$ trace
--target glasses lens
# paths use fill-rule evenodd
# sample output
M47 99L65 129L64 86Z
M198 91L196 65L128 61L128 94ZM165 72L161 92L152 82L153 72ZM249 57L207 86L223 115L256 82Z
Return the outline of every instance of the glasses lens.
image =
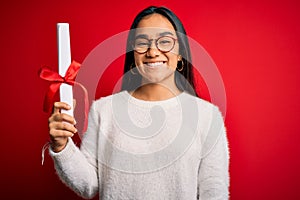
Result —
M172 50L172 49L174 46L175 42L173 38L169 37L162 37L157 40L157 45L158 49L164 52L168 52L168 51Z
M167 36L163 36L163 37L158 38L156 42L156 45L159 50L163 52L168 52L172 50L175 44L175 39L172 38ZM139 53L144 53L148 50L151 45L150 41L148 39L144 38L137 38L134 42L134 50Z
M147 39L143 38L139 38L135 40L134 45L134 50L140 53L143 53L147 51L149 47L149 41Z

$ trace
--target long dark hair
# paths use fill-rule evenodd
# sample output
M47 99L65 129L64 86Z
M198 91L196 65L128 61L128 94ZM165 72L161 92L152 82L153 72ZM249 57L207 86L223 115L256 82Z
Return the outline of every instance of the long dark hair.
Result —
M127 41L125 61L124 68L124 74L122 82L122 90L131 91L137 89L137 87L141 86L141 82L142 78L140 74L134 74L130 72L131 69L134 64L134 52L131 44L135 37L135 30L143 17L156 13L161 15L165 17L170 21L174 28L177 33L178 40L179 44L179 53L182 57L182 59L184 66L182 71L177 71L176 69L175 76L175 83L179 90L184 91L197 96L195 91L194 80L194 76L191 61L191 57L190 48L187 36L186 37L186 32L181 22L177 16L169 9L165 7L160 7L150 6L139 13L135 18L131 26L128 37ZM178 65L182 64L180 61ZM177 67L180 68L181 66Z

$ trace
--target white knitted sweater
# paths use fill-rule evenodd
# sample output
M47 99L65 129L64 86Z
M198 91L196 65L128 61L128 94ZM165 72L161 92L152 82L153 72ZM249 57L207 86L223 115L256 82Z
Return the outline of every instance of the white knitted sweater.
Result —
M145 101L134 98L128 92L124 91L117 94L112 95L93 102L90 111L88 129L83 138L80 149L69 139L66 148L57 154L50 149L50 154L53 158L57 172L62 181L83 198L93 198L98 192L101 200L158 200L162 199L179 200L207 199L211 200L218 199L228 199L229 176L228 169L229 160L227 139L223 119L217 107L205 101L190 95L184 92L176 97L162 101Z

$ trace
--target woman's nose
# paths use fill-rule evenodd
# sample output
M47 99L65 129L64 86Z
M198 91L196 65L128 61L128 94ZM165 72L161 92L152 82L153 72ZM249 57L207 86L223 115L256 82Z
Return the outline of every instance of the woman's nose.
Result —
M148 49L146 53L146 56L149 57L155 57L159 56L161 52L160 53L159 48L158 50L156 46L153 42L150 47Z

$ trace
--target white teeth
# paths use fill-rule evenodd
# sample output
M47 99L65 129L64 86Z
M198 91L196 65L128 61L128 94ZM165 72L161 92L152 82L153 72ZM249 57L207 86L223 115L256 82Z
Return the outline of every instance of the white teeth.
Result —
M152 63L146 63L147 65L151 67L155 67L163 64L163 62L154 62Z

